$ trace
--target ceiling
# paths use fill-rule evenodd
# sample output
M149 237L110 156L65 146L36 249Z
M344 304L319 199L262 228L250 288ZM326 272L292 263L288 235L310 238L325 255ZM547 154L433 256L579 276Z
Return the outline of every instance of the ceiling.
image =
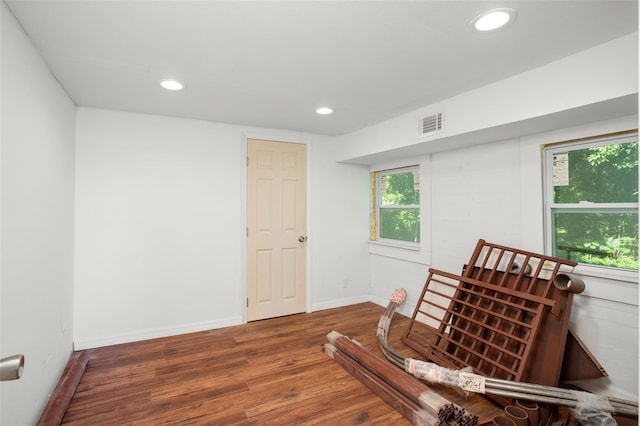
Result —
M224 1L20 0L5 0L65 90L78 105L333 135L347 133L539 66L638 30L638 2L609 0L519 1ZM490 33L476 33L468 23L478 14L498 6L516 9L517 19L504 29ZM187 87L178 93L159 88L159 80L169 77L181 79ZM314 112L319 105L333 107L334 114L322 117Z

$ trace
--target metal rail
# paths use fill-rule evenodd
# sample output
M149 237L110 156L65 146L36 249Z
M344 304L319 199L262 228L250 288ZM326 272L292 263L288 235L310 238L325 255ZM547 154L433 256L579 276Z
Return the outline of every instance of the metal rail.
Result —
M571 407L590 406L595 410L607 413L633 416L638 417L638 402L619 398L585 392L542 385L498 379L476 375L484 380L484 394L508 398L533 401L553 405L561 405ZM399 367L406 370L406 362L411 359L403 356L391 348L388 343L388 333L393 316L396 310L404 301L405 294L403 290L396 290L378 324L377 334L381 350L390 362ZM438 368L444 369L444 367L436 366Z

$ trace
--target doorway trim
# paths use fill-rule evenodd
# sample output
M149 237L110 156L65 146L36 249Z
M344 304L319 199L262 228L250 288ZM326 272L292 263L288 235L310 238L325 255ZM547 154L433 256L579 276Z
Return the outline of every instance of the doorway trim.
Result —
M311 219L311 196L310 185L312 174L311 160L312 154L312 146L308 137L276 132L248 131L241 134L242 139L241 144L241 224L239 232L241 244L241 268L240 311L242 324L247 323L247 307L246 303L248 295L247 290L247 237L246 233L247 225L247 169L248 139L256 139L276 142L306 144L306 235L311 236L306 246L306 270L305 281L306 293L305 312L310 313L312 296L311 291L311 255L313 248L313 243Z

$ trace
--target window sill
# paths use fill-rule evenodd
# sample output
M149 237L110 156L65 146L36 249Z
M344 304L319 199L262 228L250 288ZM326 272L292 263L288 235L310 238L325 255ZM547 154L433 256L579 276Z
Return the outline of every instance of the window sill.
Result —
M599 266L584 264L579 264L574 268L574 273L590 277L600 278L614 280L624 282L630 284L638 284L638 271L628 270L624 270L616 268Z
M428 265L430 264L430 253L422 251L420 244L410 243L404 243L385 240L384 241L376 240L378 241L370 240L368 241L369 249L369 254L402 260L410 262Z
M585 290L581 295L618 303L638 306L638 271L620 270L615 268L599 267L591 265L580 264L574 268L573 273L582 277L585 282Z
M407 250L420 251L420 243L416 243L404 242L392 240L388 240L370 240L368 241L370 245L379 246L392 247L400 249Z

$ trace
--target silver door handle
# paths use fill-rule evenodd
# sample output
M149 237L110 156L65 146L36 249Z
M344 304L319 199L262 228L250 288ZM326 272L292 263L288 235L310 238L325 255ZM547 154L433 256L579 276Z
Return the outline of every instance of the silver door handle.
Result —
M0 359L0 381L20 379L24 366L24 355L20 354L9 357Z
M307 241L307 236L299 236L298 241L302 243Z

